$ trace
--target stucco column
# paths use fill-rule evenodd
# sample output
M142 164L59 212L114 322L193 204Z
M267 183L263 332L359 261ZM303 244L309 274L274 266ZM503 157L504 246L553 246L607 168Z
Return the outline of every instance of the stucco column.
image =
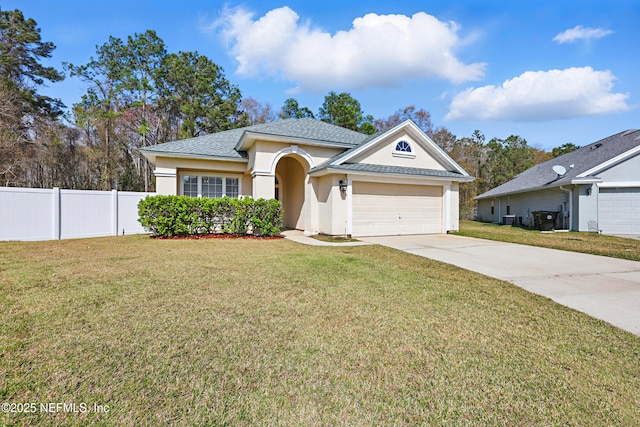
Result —
M305 218L305 231L315 234L319 232L319 211L317 190L318 184L318 178L311 177L307 175L305 185L305 209L306 213Z
M165 168L156 168L153 172L156 177L156 194L161 195L179 195L180 193L179 183L177 177L177 172L176 168Z
M447 184L443 186L443 198L442 196L443 204L443 228L442 232L445 233L452 229L451 224L451 217L452 213L451 204L452 203L451 198L451 184Z
M353 219L353 181L351 176L347 175L347 188L346 193L347 213L346 233L349 237L352 235Z
M257 174L253 176L252 185L252 197L255 199L263 198L266 199L273 199L275 195L275 175L263 174Z

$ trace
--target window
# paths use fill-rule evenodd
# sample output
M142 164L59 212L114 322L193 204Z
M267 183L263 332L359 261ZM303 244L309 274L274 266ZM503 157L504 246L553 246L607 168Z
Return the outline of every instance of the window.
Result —
M281 201L280 196L280 185L277 177L275 177L275 185L274 198L277 200Z
M198 176L183 176L183 195L193 197L198 197Z
M396 145L395 151L400 152L410 153L412 152L411 147L406 141L399 141Z
M226 188L225 192L227 197L236 198L238 197L239 193L239 179L237 178L226 178Z
M232 177L193 175L183 175L182 182L181 194L186 196L195 197L220 198L225 196L233 198L238 198L241 192L240 185L240 179Z
M223 189L222 184L223 178L219 177L214 177L202 176L202 197L215 198L219 198L223 196Z
M396 143L395 148L392 154L395 157L414 158L417 156L413 152L412 147L408 141L401 140Z

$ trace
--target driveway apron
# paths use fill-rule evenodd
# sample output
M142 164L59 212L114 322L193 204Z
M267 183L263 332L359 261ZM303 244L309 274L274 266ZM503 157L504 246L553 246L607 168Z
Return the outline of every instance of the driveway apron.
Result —
M451 264L492 277L507 281L536 294L545 296L563 305L580 311L640 336L640 262L631 261L599 256L451 235L417 235L413 236L387 236L360 238L361 241L383 245L421 256Z

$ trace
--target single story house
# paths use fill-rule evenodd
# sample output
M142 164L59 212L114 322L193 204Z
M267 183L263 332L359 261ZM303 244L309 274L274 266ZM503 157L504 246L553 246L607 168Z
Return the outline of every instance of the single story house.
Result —
M146 147L141 151L154 166L157 194L203 197L232 197L275 198L283 203L285 228L302 230L308 233L361 236L442 233L458 229L459 203L458 183L474 180L413 122L408 120L384 132L370 136L310 118L277 121Z
M596 231L608 234L640 234L640 130L627 130L582 147L577 150L532 167L511 180L476 197L478 210L477 218L483 221L502 222L512 216L517 222L520 218L524 225L533 226L533 212L540 211L557 212L555 228L577 231Z

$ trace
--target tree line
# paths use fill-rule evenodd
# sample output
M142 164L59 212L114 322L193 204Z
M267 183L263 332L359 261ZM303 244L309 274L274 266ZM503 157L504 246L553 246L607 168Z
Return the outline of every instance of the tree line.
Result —
M511 136L504 140L494 138L487 142L480 130L467 137L457 137L443 127L433 126L429 112L412 105L400 109L386 118L375 118L364 113L359 102L348 93L329 92L316 113L293 98L287 99L279 110L250 97L243 97L239 88L226 78L223 69L209 58L196 52L168 52L162 39L152 29L123 39L112 37L96 49L95 55L85 64L63 63L62 71L41 63L51 57L55 47L53 43L41 40L40 30L33 19L24 17L20 10L0 11L0 185L44 188L57 187L75 189L154 191L154 182L151 167L139 150L143 147L281 119L310 117L367 134L383 131L409 118L477 180L461 186L461 214L472 217L474 209L473 197L508 180L535 164L577 148L574 144L565 144L548 153L529 146L523 137ZM83 81L87 91L67 112L61 100L48 97L40 93L44 85L64 80L65 74Z

